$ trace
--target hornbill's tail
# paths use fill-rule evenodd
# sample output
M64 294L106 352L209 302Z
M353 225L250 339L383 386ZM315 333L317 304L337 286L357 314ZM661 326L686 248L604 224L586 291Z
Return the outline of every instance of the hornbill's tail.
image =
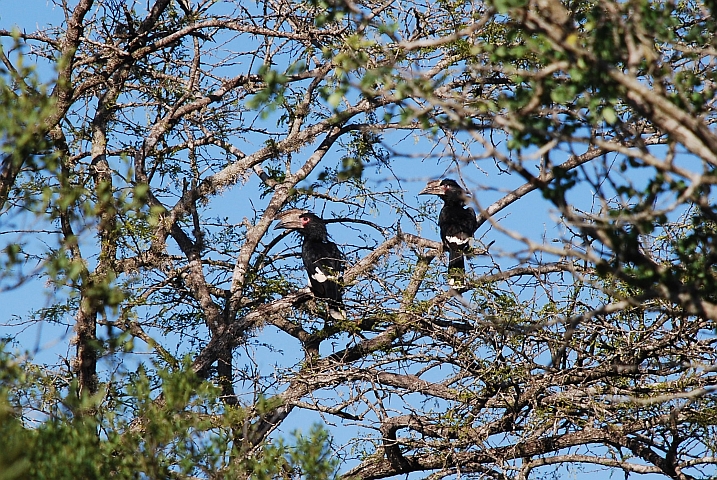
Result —
M450 250L449 253L448 276L448 281L449 285L454 286L454 285L458 286L464 284L465 270L465 252Z

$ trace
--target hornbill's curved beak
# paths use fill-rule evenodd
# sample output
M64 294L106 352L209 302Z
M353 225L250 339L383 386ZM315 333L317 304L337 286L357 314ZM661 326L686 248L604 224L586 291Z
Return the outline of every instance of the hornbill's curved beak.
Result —
M300 218L306 211L299 209L291 209L277 215L274 220L279 220L279 223L272 229L284 229L288 230L299 229L303 228L303 223Z
M426 186L423 190L419 192L419 195L440 195L445 192L441 186L441 180L431 180Z

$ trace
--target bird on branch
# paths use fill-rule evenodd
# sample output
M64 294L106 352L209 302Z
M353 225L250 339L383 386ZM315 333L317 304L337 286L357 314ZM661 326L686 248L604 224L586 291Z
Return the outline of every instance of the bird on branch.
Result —
M444 205L440 212L438 222L441 238L444 246L449 252L448 281L450 285L458 285L465 274L465 255L471 250L470 241L478 227L478 223L474 209L465 205L471 194L462 188L455 180L448 179L430 181L418 195L437 195L443 200Z
M292 209L277 215L279 222L274 229L296 230L303 237L302 250L302 260L309 277L311 291L316 297L326 299L330 316L336 320L346 320L346 313L342 298L342 278L345 260L337 245L329 240L325 221L320 217L308 211L300 209Z

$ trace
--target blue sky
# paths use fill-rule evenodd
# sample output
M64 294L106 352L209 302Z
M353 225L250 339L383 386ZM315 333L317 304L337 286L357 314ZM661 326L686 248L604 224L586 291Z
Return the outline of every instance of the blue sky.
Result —
M421 151L422 146L403 141L400 134L393 138L387 138L387 142L406 154L405 158L398 156L392 164L392 171L385 169L378 173L371 169L366 172L380 185L403 189L406 202L415 206L434 200L416 195L428 179L442 176L445 172L445 165L433 160L418 161L410 157L414 151ZM547 241L559 235L548 204L541 199L540 194L532 192L528 202L520 202L500 213L497 218L503 226L539 240L544 237ZM28 327L20 337L22 346L37 355L37 359L53 363L59 355L68 356L68 340L72 332L61 327L40 323ZM0 28L8 28L16 23L21 29L32 30L37 25L59 22L59 10L44 0L26 0L22 2L10 2L4 0L0 16ZM480 204L485 207L508 191L522 184L521 179L500 173L492 164L492 160L487 160L478 168L463 170L468 184L475 187L473 192ZM0 293L0 303L3 307L3 317L26 314L29 306L39 307L47 304L53 296L41 282L34 282L5 293ZM236 205L246 201L248 195L259 190L250 187L258 181L253 177L248 185L228 190L221 196L212 200L209 207L214 215L231 217L237 213ZM485 224L476 236L485 243L496 241L495 250L511 251L519 244ZM286 433L296 428L308 430L307 419L312 422L322 420L317 414L306 411L291 417L281 429ZM401 225L404 231L419 233L435 240L439 239L434 222L415 226L405 217ZM334 239L340 244L348 242L347 232L337 224L328 227ZM377 214L374 221L385 226L392 226L396 219L390 215ZM286 348L280 364L293 365L299 357ZM277 361L273 355L258 355L259 361L264 363L261 367L270 367L270 362ZM269 328L264 332L263 341L282 340L283 336L274 336ZM284 242L296 244L296 238L289 236ZM480 260L475 260L473 267L480 272ZM240 223L243 218L232 218L233 223ZM564 478L572 478L574 474L565 472ZM597 474L590 478L608 478ZM333 151L332 155L341 155L340 151ZM39 72L50 77L51 72ZM0 336L6 332L0 326ZM648 480L654 476L639 476ZM326 216L333 209L328 206ZM400 184L393 175L401 179ZM557 155L554 161L561 160ZM317 209L323 205L318 202Z

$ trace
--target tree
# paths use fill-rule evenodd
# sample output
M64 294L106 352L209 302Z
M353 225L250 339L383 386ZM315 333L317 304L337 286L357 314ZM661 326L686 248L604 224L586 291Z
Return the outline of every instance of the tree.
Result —
M25 322L72 323L74 352L59 369L38 360L22 368L35 374L4 381L13 435L62 442L68 432L87 431L98 453L151 451L149 463L120 454L108 471L153 476L243 477L270 465L289 465L268 476L333 474L326 448L335 451L345 478L397 478L413 471L430 478L455 476L526 479L572 467L657 475L678 479L707 478L715 474L715 318L715 209L710 194L715 177L714 5L696 2L518 0L486 2L197 2L157 0L148 4L81 0L72 5L57 2L64 21L31 33L3 30L3 106L26 100L33 113L31 142L21 143L12 122L2 123L6 158L0 188L4 234L17 233L31 215L39 244L24 237L7 243L2 286L10 292L18 282L48 281L54 300L7 324L14 337ZM347 321L329 320L325 302L313 298L303 279L296 238L270 231L277 213L288 208L307 208L321 215L350 262L344 274ZM435 229L437 206L412 197L428 179L453 176L471 191L480 226L464 291L447 288L444 257ZM332 442L320 432L295 446L311 460L282 462L267 441L302 411L316 412L341 440ZM56 70L56 78L45 92L20 65L25 56Z

